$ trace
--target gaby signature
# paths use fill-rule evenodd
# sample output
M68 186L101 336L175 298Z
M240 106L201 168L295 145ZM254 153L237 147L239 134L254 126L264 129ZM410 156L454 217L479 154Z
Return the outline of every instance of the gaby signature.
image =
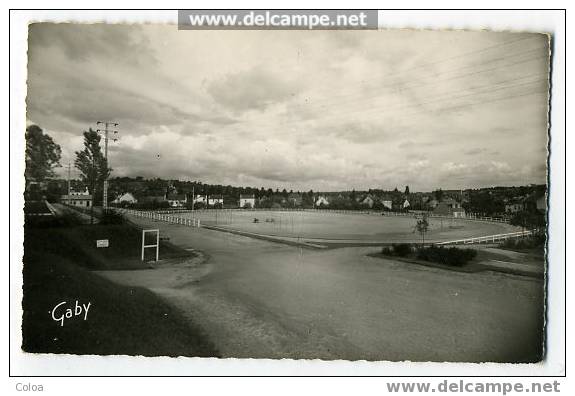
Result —
M71 302L69 306L65 300L59 303L52 309L51 314L53 321L60 322L60 326L64 326L65 320L71 318L80 316L81 318L83 315L83 320L87 320L88 312L92 303L88 301L88 304L81 304L76 300L74 306Z

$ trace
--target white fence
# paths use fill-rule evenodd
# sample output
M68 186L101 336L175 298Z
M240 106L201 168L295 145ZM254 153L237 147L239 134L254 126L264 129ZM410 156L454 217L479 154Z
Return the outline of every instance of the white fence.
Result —
M426 214L430 218L441 218L453 220L466 220L479 221L501 223L509 223L509 219L504 218L490 217L485 217L479 216L472 214L467 214L460 217L451 216L434 214L429 212L380 212L386 216L402 216L413 217L417 215L421 215Z
M151 219L151 220L167 222L173 224L177 224L192 227L201 227L201 223L200 219L190 218L184 218L176 216L172 214L159 213L154 211L144 211L128 209L114 209L118 212L124 214L129 214L137 217Z
M522 238L533 234L533 232L529 230L517 232L493 235L480 237L468 238L437 243L435 245L445 245L468 244L472 244L493 243L500 242L509 239L518 238Z
M192 227L202 227L200 219L192 218L183 218L176 214L191 213L195 212L190 210L166 211L156 211L152 210L148 211L116 208L115 211L124 214L129 214L137 217ZM438 245L472 244L491 243L501 242L508 239L525 237L534 234L529 230L524 231L461 239L436 243ZM380 214L381 212L343 210L315 209L307 209L306 211L321 211L333 214L337 213L346 214ZM470 220L506 223L505 219L500 219L488 217L466 217L460 218L446 217L455 220ZM395 216L406 216L413 217L415 213L382 212L384 215ZM297 210L302 211L301 209L283 209L280 211L293 211ZM239 209L210 209L219 211L234 210ZM443 216L431 215L429 217L440 218L447 218ZM258 211L258 209L247 209L249 210Z
M425 214L430 218L443 218L457 220L470 220L503 223L509 223L509 218L479 216L472 213L467 213L461 217L433 214L433 212L419 211L400 212L384 211L368 209L360 209L350 210L344 209L310 208L306 209L302 208L252 208L248 209L236 208L206 208L198 209L174 208L158 209L140 210L115 208L119 211L129 211L152 212L170 215L184 213L197 213L217 211L221 212L238 211L250 211L254 212L263 211L286 212L319 212L329 214L352 214L375 215L392 216L413 217Z

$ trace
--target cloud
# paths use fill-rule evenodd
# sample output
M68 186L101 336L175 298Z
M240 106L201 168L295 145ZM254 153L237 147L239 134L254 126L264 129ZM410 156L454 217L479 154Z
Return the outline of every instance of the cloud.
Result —
M464 151L464 154L474 156L474 155L478 155L486 153L488 150L484 148L481 148L477 147L479 148L475 148L469 149Z
M96 85L91 81L69 76L66 84L59 87L54 83L50 89L46 89L41 95L29 95L27 99L28 105L28 110L32 113L50 116L57 107L59 115L80 123L90 124L98 120L120 120L129 123L164 125L196 120L196 116L184 112L175 107L112 86ZM35 79L44 78L33 74L30 78L32 85Z
M395 30L371 32L197 31L177 31L172 25L34 24L30 26L28 77L27 119L38 124L60 144L67 158L82 146L82 132L99 120L119 121L120 141L110 146L110 159L115 175L124 175L190 179L214 183L306 190L369 189L410 185L411 191L495 185L545 182L547 113L545 94L524 95L520 90L511 90L504 95L523 95L491 104L489 92L474 98L477 87L511 83L509 79L547 73L540 61L511 66L517 54L529 51L547 53L540 36L503 33L408 31ZM481 71L487 60L502 59L491 73L477 73L464 78L453 78L463 71ZM507 44L524 37L523 44Z
M299 90L298 84L270 71L259 68L253 69L227 75L219 79L213 81L207 86L207 91L216 102L235 112L239 112L249 110L262 110L273 104L279 103L296 95Z
M142 33L142 29L137 25L107 24L85 24L81 25L70 23L34 23L29 25L29 50L31 59L35 59L37 49L53 48L64 52L71 61L85 61L95 57L106 57L116 62L142 64L156 61L148 41Z
M323 136L340 139L354 143L375 143L383 141L388 143L396 138L393 133L380 125L358 121L356 122L347 122L340 124L335 124L323 127L320 133Z

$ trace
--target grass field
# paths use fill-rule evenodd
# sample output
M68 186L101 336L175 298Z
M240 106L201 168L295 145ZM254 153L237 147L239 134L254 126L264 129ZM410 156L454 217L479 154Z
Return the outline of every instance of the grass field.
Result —
M228 229L265 235L294 238L337 240L390 242L397 241L419 241L421 237L415 231L416 218L408 216L382 216L381 214L316 212L308 211L266 211L234 210L206 210L193 213L184 213L177 216L200 219L203 225L218 226ZM518 231L516 227L501 223L492 223L455 219L449 219L429 218L430 226L425 240L432 241L441 241L490 235Z

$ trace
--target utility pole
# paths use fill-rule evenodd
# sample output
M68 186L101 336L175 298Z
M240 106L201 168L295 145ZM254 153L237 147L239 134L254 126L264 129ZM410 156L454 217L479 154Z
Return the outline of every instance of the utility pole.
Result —
M97 133L98 132L104 133L105 145L105 149L104 154L106 161L106 166L108 169L108 148L109 134L111 131L114 135L113 140L115 143L118 139L116 136L118 132L117 130L110 130L111 127L117 127L119 124L115 122L107 122L97 121L97 125L104 125L104 130L97 129ZM103 211L106 212L108 208L108 181L106 175L103 185Z
M68 170L67 175L67 190L68 200L71 192L71 163L72 162L68 161L67 170Z
M91 194L90 215L90 224L93 225L94 223L94 207L95 189L95 185L97 181L96 179L93 179L93 183L91 187ZM93 154L92 157L92 171L94 172L96 167L95 166L95 158Z

